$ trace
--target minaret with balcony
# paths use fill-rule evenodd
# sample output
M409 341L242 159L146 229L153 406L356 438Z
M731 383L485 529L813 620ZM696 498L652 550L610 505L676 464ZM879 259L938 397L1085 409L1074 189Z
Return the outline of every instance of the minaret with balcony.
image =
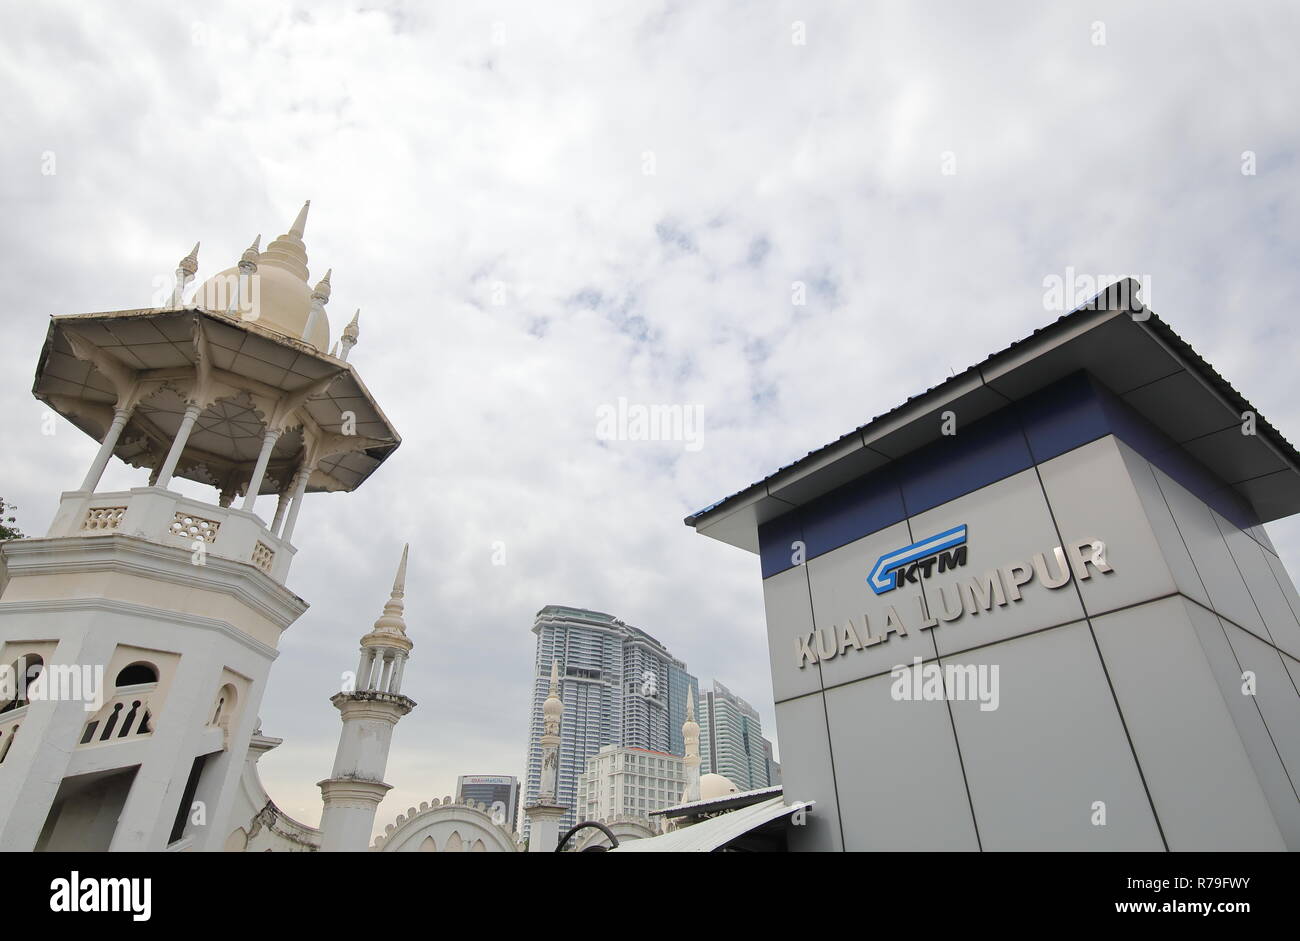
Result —
M543 733L541 737L542 764L540 789L536 801L524 808L530 826L528 845L529 852L553 852L558 845L560 823L568 808L559 803L557 786L561 739L560 733L564 708L559 696L558 673L558 661L552 660L548 695L543 704Z
M116 850L221 849L227 836L224 827L280 636L308 607L286 584L296 552L292 537L308 493L350 491L361 485L401 442L352 364L329 355L328 278L311 288L304 237L307 204L289 229L260 252L256 242L231 266L186 295L198 266L198 246L177 265L177 284L168 306L52 317L32 388L36 397L101 444L77 489L65 492L46 535L0 544L0 668L23 663L48 679L0 706L0 850ZM108 493L98 487L113 457L145 471L140 486ZM212 487L212 499L194 498L175 488L179 478Z
M383 781L394 727L417 703L400 693L404 667L413 645L407 635L403 616L408 547L404 548L388 603L371 631L361 639L360 657L353 688L336 693L330 700L340 712L342 727L331 777L319 783L324 803L321 821L321 851L366 851L369 846L378 805L391 786Z

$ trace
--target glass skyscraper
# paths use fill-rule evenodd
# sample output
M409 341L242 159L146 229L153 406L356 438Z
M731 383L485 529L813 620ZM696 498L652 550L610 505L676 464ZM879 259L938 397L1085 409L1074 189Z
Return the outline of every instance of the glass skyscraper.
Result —
M557 802L569 808L562 821L561 831L577 822L578 776L585 771L588 759L606 745L620 745L679 755L685 751L682 733L688 689L693 689L699 702L698 680L687 672L686 666L649 634L607 613L551 604L537 613L532 629L537 637L524 798L525 806L537 800L541 779L542 705L548 692L551 660L559 662L560 697L564 704L557 785ZM523 819L523 834L528 837L528 821Z
M756 709L715 680L712 689L706 693L697 718L701 727L701 769L703 773L718 773L730 779L740 791L754 790L779 783L773 776L772 746L762 735L761 721Z

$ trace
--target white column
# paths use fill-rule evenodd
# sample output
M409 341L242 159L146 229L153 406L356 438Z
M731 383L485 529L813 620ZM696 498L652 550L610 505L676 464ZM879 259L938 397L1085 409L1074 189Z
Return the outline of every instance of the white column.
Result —
M406 659L404 655L398 654L395 665L387 691L393 694L399 694L401 680Z
M182 452L198 416L202 410L200 405L191 403L187 408L173 444L163 465L159 472L155 486L166 488L175 470Z
M113 420L107 432L99 450L81 485L81 490L93 492L100 480L122 431L130 416L133 409L127 408L116 408Z
M368 678L370 655L371 648L362 647L359 658L355 679L354 689L359 690L365 689L365 683Z
M375 688L380 691L387 691L389 679L393 668L394 656L385 655L383 663L383 668L381 676Z
M280 527L291 498L291 489L287 487L280 492L274 517L270 527L272 532L277 532Z
M285 541L290 541L293 533L312 468L303 468L296 479L292 503L285 522L283 531L278 537Z
M274 445L282 433L282 429L272 429L268 428L264 435L262 446L250 480L242 508L246 511L252 512L257 498Z

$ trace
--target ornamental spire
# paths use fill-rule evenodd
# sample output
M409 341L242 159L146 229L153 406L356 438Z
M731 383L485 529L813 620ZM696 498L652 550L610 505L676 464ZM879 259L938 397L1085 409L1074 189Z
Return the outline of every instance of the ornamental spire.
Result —
M404 593L409 551L409 542L404 547L388 602L384 606L383 612L374 624L372 631L361 640L362 646L397 646L409 650L413 645L406 634L406 626L404 620Z
M309 198L301 208L294 222L289 229L289 233L297 236L300 240L304 237L307 217L311 202Z
M352 320L344 329L341 341L342 345L342 359L346 362L352 348L357 344L359 337L359 319L360 309L358 308Z
M260 251L260 232L249 247L245 250L240 259L239 267L242 271L247 267L251 267L252 272L256 270L257 262Z
M197 242L191 252L179 261L176 270L176 279L171 304L173 308L180 307L185 289L193 278L197 270L197 256L200 243Z

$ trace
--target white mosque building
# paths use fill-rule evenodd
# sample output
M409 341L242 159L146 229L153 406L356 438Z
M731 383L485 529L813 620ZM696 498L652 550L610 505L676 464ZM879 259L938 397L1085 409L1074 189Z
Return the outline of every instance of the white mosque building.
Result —
M438 799L408 809L372 841L377 811L390 785L383 781L394 728L417 703L403 692L403 668L413 649L402 614L408 551L403 549L388 603L361 643L354 684L331 697L342 724L333 770L319 785L324 803L320 829L295 821L279 809L260 783L256 762L281 741L262 734L258 712L281 636L308 607L286 584L294 557L293 532L308 493L354 491L402 442L348 358L359 337L359 311L330 349L330 273L311 287L304 241L308 203L286 232L260 251L260 235L236 263L187 292L197 270L198 246L179 263L170 303L161 307L52 317L37 369L34 395L102 445L77 488L64 493L46 535L0 544L0 851L520 851L526 848L486 804ZM563 814L554 787L563 708L554 677L544 705L544 782L527 812L533 851L554 851ZM573 849L654 837L661 830L644 819L616 818L575 836ZM144 485L120 493L97 490L112 457L149 471ZM684 729L693 770L684 800L700 801L699 734L692 710ZM169 487L176 477L211 485L215 501L192 500ZM731 783L708 776L705 798L729 794Z

